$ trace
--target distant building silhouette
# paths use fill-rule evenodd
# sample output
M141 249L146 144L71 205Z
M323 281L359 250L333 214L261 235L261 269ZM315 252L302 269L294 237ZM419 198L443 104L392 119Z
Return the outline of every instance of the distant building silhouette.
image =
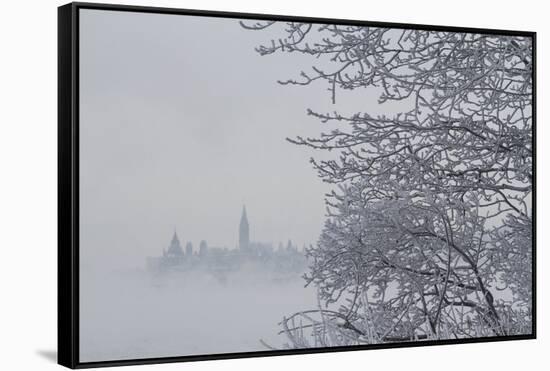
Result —
M224 277L229 272L238 270L243 266L258 266L265 272L271 271L286 274L302 273L306 265L306 257L289 239L285 248L280 242L278 249L274 249L272 244L250 240L250 227L246 207L243 205L238 231L238 249L229 249L225 247L209 247L206 241L201 239L197 253L193 251L193 246L190 241L185 244L185 253L175 231L168 248L163 250L162 257L147 257L147 264L150 271L161 272L172 270L185 271L196 269L202 269L214 274L217 278Z

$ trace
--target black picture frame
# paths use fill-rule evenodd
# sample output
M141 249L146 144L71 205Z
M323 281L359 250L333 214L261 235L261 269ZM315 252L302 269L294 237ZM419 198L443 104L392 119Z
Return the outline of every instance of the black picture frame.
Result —
M306 17L165 8L76 2L58 7L58 363L69 368L83 368L179 362L255 357L350 351L387 348L393 348L535 339L536 335L536 161L536 32L424 25ZM232 353L123 360L114 360L94 362L80 362L79 356L79 175L79 12L83 9L108 10L113 11L183 15L261 20L291 21L315 23L417 29L424 30L524 36L532 39L533 65L533 162L533 200L532 204L533 224L532 275L533 279L532 304L532 333L523 335L486 337L482 338L444 340L338 347Z

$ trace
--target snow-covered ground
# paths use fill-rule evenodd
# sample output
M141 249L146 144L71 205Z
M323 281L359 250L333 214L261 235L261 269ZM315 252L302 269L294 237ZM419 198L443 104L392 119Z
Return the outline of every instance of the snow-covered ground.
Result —
M109 360L208 354L232 352L246 352L266 350L260 339L274 347L282 347L285 341L284 335L276 335L280 329L277 324L286 315L316 306L315 289L303 287L304 282L298 275L288 280L270 276L266 272L251 271L234 274L222 282L204 273L188 273L162 277L152 277L149 273L140 271L120 273L81 271L80 356L82 362Z

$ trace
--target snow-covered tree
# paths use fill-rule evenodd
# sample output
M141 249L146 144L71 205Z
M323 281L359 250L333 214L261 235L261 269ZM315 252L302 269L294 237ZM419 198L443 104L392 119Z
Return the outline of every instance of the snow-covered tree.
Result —
M352 114L306 111L329 127L318 136L289 138L291 143L334 153L331 159L310 159L320 177L335 187L327 199L327 221L316 247L307 250L312 262L306 281L319 287L321 319L315 320L308 314L312 329L327 328L327 322L341 331L335 344L380 341L398 341L431 338L457 338L530 333L532 228L531 199L533 183L532 152L532 40L528 37L370 27L271 22L240 23L250 30L279 29L281 37L257 48L259 54L296 53L311 56L313 68L280 83L294 85L328 84L331 102L336 102L340 90L362 94L366 88L379 93L378 104L401 107L397 114L377 115L369 114L369 107L360 107ZM303 326L288 328L288 319L282 322L290 332L303 331ZM294 337L295 346L303 346L303 341ZM316 338L327 340L316 330Z

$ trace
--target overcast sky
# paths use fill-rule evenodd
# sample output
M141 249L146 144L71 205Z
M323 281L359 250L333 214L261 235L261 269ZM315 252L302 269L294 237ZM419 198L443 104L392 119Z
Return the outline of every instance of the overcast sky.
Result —
M371 114L392 112L397 107L377 104L378 92L372 89L337 93L337 104L333 105L325 82L304 86L281 86L276 81L299 76L300 71L311 71L312 58L294 53L260 56L253 48L284 35L282 22L263 31L244 30L235 19L94 10L80 10L80 193L81 252L84 263L107 258L117 263L116 257L122 257L132 264L139 264L146 255L159 255L168 244L175 227L183 243L191 240L196 248L202 238L212 246L236 247L238 239L238 226L242 205L247 206L252 240L277 244L290 239L300 246L316 242L324 222L325 208L323 198L329 187L321 182L308 160L312 155L318 158L329 155L291 144L284 138L298 136L317 136L326 128L315 119L306 115L307 108L322 112L354 112L368 110Z
M306 108L332 109L326 87L319 85L305 88L281 86L275 80L294 76L311 64L307 59L285 55L260 57L253 48L275 36L278 30L259 32L245 30L233 19L90 10L80 10L80 196L81 252L84 265L94 261L122 257L132 264L139 264L148 255L159 255L168 244L175 227L183 243L189 240L196 246L201 239L206 239L210 245L234 247L238 240L238 226L242 205L247 205L252 240L277 243L291 239L298 244L315 243L324 219L323 193L329 188L321 183L308 161L313 152L286 142L285 137L318 134L321 127L317 121L305 115Z

